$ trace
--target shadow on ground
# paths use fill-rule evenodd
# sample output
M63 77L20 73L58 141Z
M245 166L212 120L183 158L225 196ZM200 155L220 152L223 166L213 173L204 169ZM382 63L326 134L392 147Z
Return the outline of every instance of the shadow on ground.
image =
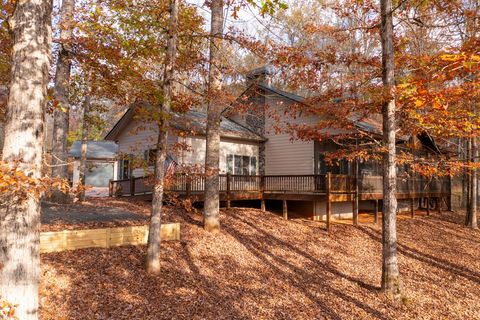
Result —
M479 273L480 263L478 249L479 234L452 223L453 216L437 216L399 221L399 257L405 292L403 303L394 303L378 291L381 268L380 230L378 226L364 225L356 228L348 225L335 225L331 234L327 234L322 223L303 220L284 220L273 214L254 209L235 209L222 212L222 233L214 235L202 231L201 216L178 211L175 218L182 223L182 242L162 244L162 273L158 276L147 275L143 270L145 247L127 247L111 249L92 249L43 255L42 296L42 319L57 319L63 317L69 319L403 319L422 318L475 319L480 305Z

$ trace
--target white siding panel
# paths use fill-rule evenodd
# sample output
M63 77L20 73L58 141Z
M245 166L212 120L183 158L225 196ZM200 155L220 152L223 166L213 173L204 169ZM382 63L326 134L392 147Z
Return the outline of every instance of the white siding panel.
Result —
M222 140L220 144L221 151L220 154L220 167L221 173L226 173L227 169L226 160L226 155L231 154L244 156L257 157L257 175L258 173L258 153L259 149L257 144L253 143L248 143L246 142L240 143L236 141L226 140Z
M232 154L246 156L257 157L258 161L258 145L254 143L243 142L229 139L222 139L220 143L220 173L226 173L226 158L227 154ZM195 165L204 166L206 146L206 141L204 137L189 137L185 139L185 143L188 145L190 150L184 151L181 159L184 164L189 165Z
M117 142L119 155L124 155L131 154L135 157L143 158L145 150L155 149L158 136L158 128L155 124L144 122L137 120L132 120L120 134ZM152 172L153 167L147 168L137 168L132 171L132 175L136 177L140 177ZM169 146L177 142L178 138L177 135L169 134L168 141Z
M155 125L144 124L134 119L123 131L118 138L118 142L119 154L131 154L137 157L143 157L144 151L150 149L154 149L156 144L158 130ZM189 150L180 151L177 157L179 164L183 163L187 165L196 165L204 166L206 145L205 137L198 136L192 137L182 138ZM245 142L229 139L222 139L220 146L220 169L222 173L226 173L226 154L233 154L258 157L258 143L253 143ZM138 177L143 176L154 168L138 168L133 170L133 176ZM180 139L176 136L170 133L169 138L169 146L175 143Z

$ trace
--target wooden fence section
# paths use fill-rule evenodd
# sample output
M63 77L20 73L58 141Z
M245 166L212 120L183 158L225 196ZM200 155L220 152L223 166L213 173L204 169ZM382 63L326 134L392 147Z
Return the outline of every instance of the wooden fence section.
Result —
M56 232L42 232L40 235L40 249L41 253L45 253L86 248L105 248L128 245L139 245L147 243L148 235L148 225L136 226L111 228L76 230L67 230ZM180 223L161 224L161 239L165 241L180 240Z

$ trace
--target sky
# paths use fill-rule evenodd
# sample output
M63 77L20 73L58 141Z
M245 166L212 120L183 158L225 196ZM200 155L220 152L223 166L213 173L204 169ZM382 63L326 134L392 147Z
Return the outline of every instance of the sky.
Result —
M257 36L259 32L264 32L266 29L264 25L268 23L267 19L262 17L257 13L255 8L251 8L251 6L240 8L237 20L231 17L232 9L227 7L224 12L226 19L225 27L233 26L237 29L247 33L248 35L253 36ZM210 10L204 5L205 1L203 0L185 0L189 3L196 6L199 10L199 11L206 20L206 24L208 24L204 27L208 30L210 21Z

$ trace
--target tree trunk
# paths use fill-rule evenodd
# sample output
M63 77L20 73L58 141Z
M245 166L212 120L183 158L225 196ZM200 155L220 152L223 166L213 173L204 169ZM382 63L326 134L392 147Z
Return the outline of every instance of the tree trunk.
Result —
M468 168L464 169L464 176L466 184L466 210L465 225L468 226L470 220L471 206L471 181L472 183L471 176L471 171L468 166ZM468 137L465 143L466 149L466 155L465 157L468 164L470 165L471 157L472 159L471 152L471 139L469 138Z
M203 221L205 230L212 232L220 231L219 210L219 163L220 137L221 105L218 101L218 97L222 87L221 78L222 76L220 68L221 59L220 54L221 40L223 29L223 0L211 0L211 7L210 57L209 66L209 78L207 120L206 155L205 160L205 190L204 213Z
M164 73L163 90L164 98L162 110L158 110L162 113L162 118L160 123L156 149L155 174L155 183L153 191L152 209L149 230L147 249L146 268L149 273L158 274L160 271L160 249L161 239L160 235L164 188L165 166L165 162L167 155L168 127L168 118L171 106L173 79L176 51L176 35L178 12L178 0L170 0L170 16Z
M396 151L395 147L396 133L395 104L395 96L394 87L395 83L394 72L393 24L391 0L381 0L381 31L382 53L382 78L384 86L390 95L389 100L383 103L382 111L383 117L383 139L387 151L384 155L383 164L383 195L384 199L383 203L382 236L382 257L383 259L381 289L390 295L395 298L399 297L401 290L401 284L397 256L396 212L397 210L396 187Z
M70 107L69 100L69 86L71 63L70 59L69 44L72 34L72 29L68 25L73 17L75 2L74 0L63 0L61 11L61 19L60 24L66 24L68 27L62 27L60 37L62 43L59 51L56 70L54 92L55 99L60 105L55 109L54 114L52 153L52 176L64 179L68 179L68 172L67 164L68 160L67 139L69 128L69 111ZM62 203L66 203L70 200L67 194L59 190L54 190L51 198L53 202Z
M4 145L3 149L2 160L13 166L17 162L20 169L32 178L41 178L44 121L43 116L47 100L47 87L49 79L51 41L51 18L52 2L43 0L33 0L29 1L17 1L13 15L9 21L13 37L12 64L12 73L8 98ZM38 319L38 290L40 270L39 247L40 212L41 210L39 198L32 190L27 190L27 194L23 196L9 193L0 195L0 296L13 304L18 304L16 316L23 320Z
M477 144L476 137L471 137L471 149L472 159L471 164L472 162L473 167L471 171L470 196L469 198L470 202L468 216L468 226L474 229L478 229L477 218L477 209L478 187L478 183L477 170L475 167L477 161L478 153L478 148Z
M80 192L78 193L79 197L79 201L81 202L85 201L85 178L87 163L87 151L89 128L89 124L88 117L90 106L90 98L89 93L85 98L84 107L84 111L82 125L81 150L81 154L79 172L79 182Z
M5 131L5 109L4 107L6 104L8 94L8 90L6 86L0 85L0 156L1 158L4 143Z

